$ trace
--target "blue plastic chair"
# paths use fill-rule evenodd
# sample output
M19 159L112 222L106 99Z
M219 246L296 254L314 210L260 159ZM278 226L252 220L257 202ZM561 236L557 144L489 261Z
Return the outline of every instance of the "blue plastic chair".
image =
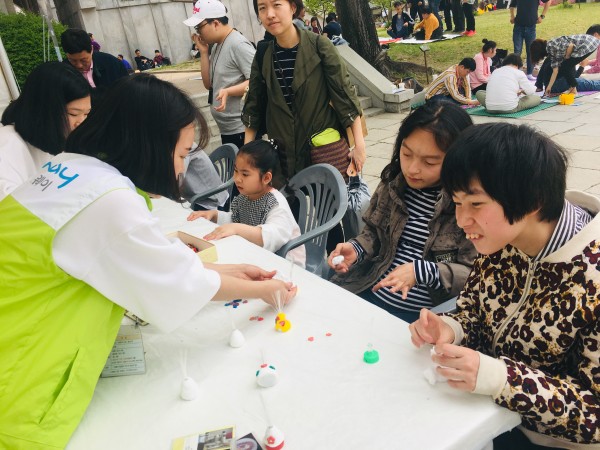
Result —
M301 231L300 236L291 240L276 252L280 256L284 257L291 250L301 245L305 245L306 253L306 270L320 276L327 275L326 252L327 233L341 221L348 207L348 198L346 184L339 171L329 164L317 164L309 167L296 174L282 190L285 196L291 192L299 204L298 224Z
M193 206L197 201L200 201L210 197L222 191L227 190L230 198L226 202L224 210L227 211L229 210L234 182L233 176L234 172L235 160L238 150L236 145L228 143L228 144L224 144L214 150L209 156L222 181L222 184L198 194L194 195L190 200L190 204Z

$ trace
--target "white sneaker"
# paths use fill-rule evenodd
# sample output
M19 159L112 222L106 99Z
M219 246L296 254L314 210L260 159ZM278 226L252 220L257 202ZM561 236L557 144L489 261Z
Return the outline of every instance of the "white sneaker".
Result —
M537 78L530 74L528 74L527 77L528 80L534 82L535 82Z

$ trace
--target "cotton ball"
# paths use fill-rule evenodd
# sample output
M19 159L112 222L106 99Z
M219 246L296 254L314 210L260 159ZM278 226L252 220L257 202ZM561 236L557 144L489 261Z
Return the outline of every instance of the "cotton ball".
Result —
M438 373L436 369L439 366L435 362L432 361L432 366L426 369L423 374L425 378L431 385L435 385L437 383L447 382L447 379L445 377ZM433 346L430 350L431 356L436 355L435 349Z
M344 261L344 256L340 255L336 256L337 257L332 258L332 263L334 266L338 266L340 264Z

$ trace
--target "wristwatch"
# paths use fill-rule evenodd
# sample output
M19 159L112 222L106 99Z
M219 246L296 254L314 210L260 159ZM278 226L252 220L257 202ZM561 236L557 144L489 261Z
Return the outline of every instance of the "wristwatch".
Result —
M545 19L545 15L541 14L543 15L540 15L541 20L542 19Z

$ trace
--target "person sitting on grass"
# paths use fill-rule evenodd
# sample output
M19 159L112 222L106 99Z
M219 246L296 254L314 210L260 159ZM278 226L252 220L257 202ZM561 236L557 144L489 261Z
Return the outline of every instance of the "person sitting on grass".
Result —
M402 39L407 38L413 33L414 22L408 13L403 10L403 4L399 1L395 1L393 4L396 14L393 15L391 23L387 30L387 34L393 39Z
M472 100L468 74L476 69L476 64L474 58L464 58L460 63L452 66L443 72L425 89L425 101L440 100L447 100L466 105L479 105L478 100Z
M443 35L443 29L439 21L435 15L434 15L429 7L426 7L422 9L423 20L417 24L414 28L414 35L415 39L420 40L440 39Z
M548 137L527 126L495 122L471 127L463 132L448 151L442 167L442 184L455 200L457 222L480 254L457 301L455 313L438 316L424 308L418 321L408 326L414 346L433 345L436 353L432 358L438 374L447 378L449 388L490 397L495 403L521 415L521 426L494 439L493 450L538 449L554 448L569 449L598 448L600 444L600 273L600 199L584 192L566 191L568 153Z
M477 100L486 108L487 112L494 114L502 114L513 113L538 106L541 102L541 98L535 94L535 88L527 78L525 74L522 70L523 64L522 58L518 55L513 53L508 55L503 61L503 66L492 73L488 81L487 90L481 90L476 93Z
M446 150L462 131L473 125L470 117L461 107L449 102L427 104L415 110L405 119L400 127L390 163L383 170L380 183L371 199L369 208L362 218L366 225L360 235L348 242L338 244L328 259L328 264L338 273L330 280L404 321L411 322L417 319L421 308L430 308L456 296L463 286L476 255L475 249L461 232L455 221L454 206L449 196L440 186L440 172ZM333 264L334 257L343 256L343 262Z
M483 39L482 42L483 44L481 52L477 53L474 57L476 64L476 69L470 75L470 84L473 94L480 90L485 90L491 73L492 60L496 54L496 50L497 46L496 42Z

